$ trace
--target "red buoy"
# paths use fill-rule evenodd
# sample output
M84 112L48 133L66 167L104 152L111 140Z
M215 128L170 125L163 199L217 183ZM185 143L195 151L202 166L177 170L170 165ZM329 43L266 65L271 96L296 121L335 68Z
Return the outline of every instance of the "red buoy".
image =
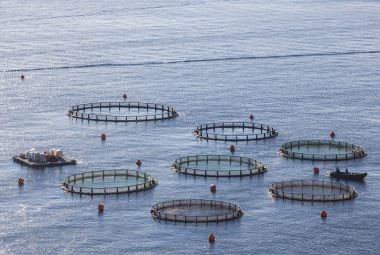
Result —
M102 133L104 134L101 134L101 140L104 141L106 140L106 134Z
M135 164L136 162L136 165L140 167L142 163L141 160L136 160Z
M103 203L99 203L98 206L98 210L101 214L104 210L104 204Z
M215 242L215 237L213 233L210 233L208 237L208 241L211 243Z
M313 167L313 173L315 174L319 174L320 170L319 167Z
M123 94L123 99L126 100L127 99L127 95L125 94Z
M335 136L335 132L334 131L330 131L329 134L331 138L334 138Z
M235 152L236 148L235 145L231 144L229 148L230 152L233 152L231 153Z
M326 218L327 216L327 212L324 210L323 209L320 213L320 217L322 218Z
M19 177L18 180L18 184L19 186L23 186L24 185L24 181L25 181L23 177Z
M217 192L216 191L216 184L211 184L210 187L210 191L213 193Z
M254 115L251 113L249 117L250 120L252 121L254 119Z
M26 77L22 74L20 77L20 79L24 80L25 78Z

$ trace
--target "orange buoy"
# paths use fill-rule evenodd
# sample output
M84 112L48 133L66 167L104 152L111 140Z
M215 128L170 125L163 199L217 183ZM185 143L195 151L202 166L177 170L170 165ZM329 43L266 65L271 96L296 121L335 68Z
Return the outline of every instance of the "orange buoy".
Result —
M136 162L136 165L140 167L142 163L141 160L136 160L135 164Z
M101 214L104 210L104 204L103 203L99 203L98 206L98 210Z
M24 74L23 73L20 77L20 79L24 80L25 78Z
M251 113L249 117L250 120L252 121L254 119L254 115Z
M236 149L235 145L231 144L229 147L230 152L233 152L231 153L235 152Z
M313 173L315 174L319 174L320 170L319 167L313 167Z
M335 132L334 131L330 131L329 134L331 138L334 138L335 136Z
M208 241L211 243L215 242L215 237L213 233L210 233L208 237Z
M127 95L125 94L123 94L123 99L126 100L127 99Z
M101 136L101 140L104 141L106 140L106 134L102 133Z
M18 180L18 185L20 186L24 185L24 181L25 181L23 177L19 177Z
M327 216L327 212L324 210L323 209L320 213L320 217L322 218L326 218Z
M211 184L210 187L210 191L213 193L217 192L216 191L216 184Z

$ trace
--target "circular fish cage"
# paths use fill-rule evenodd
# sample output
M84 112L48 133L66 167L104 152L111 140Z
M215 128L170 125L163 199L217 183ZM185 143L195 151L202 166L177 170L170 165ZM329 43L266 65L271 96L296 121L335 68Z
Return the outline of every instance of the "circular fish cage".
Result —
M298 141L294 141L286 143L281 146L279 150L280 155L284 157L289 158L307 160L331 161L346 160L364 157L367 155L366 151L361 146L344 142L335 141L329 140L302 140Z
M271 184L269 189L269 193L274 197L286 199L303 201L322 202L329 202L345 200L349 200L355 198L358 194L353 186L334 182L330 182L310 180L295 180L291 181L278 182Z
M142 172L131 170L101 170L99 171L84 172L69 176L66 178L61 186L63 190L73 193L87 195L100 195L117 194L135 192L149 189L157 185L159 183L152 176Z
M171 107L158 104L134 102L99 102L95 103L90 103L71 106L68 112L68 116L73 118L91 121L120 122L141 122L162 120L174 118L178 116L177 110Z
M266 125L254 123L242 122L223 122L221 123L213 123L201 125L194 130L193 134L197 137L208 140L231 141L245 141L258 140L265 139L277 136L278 132L272 127Z
M172 166L172 170L173 170L179 173L198 176L211 177L235 177L250 176L260 174L266 172L267 170L266 166L262 163L251 158L245 157L234 156L224 155L197 155L191 156L183 157L176 159Z
M185 199L183 200L175 200L159 203L153 206L150 212L151 215L154 219L159 220L192 223L197 223L218 222L231 220L240 218L244 214L241 208L237 205L233 203L213 200L193 199Z

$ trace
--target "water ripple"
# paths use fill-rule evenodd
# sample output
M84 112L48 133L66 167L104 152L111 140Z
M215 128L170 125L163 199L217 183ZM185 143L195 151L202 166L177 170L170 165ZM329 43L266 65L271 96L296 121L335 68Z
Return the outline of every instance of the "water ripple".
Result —
M154 6L143 7L133 8L127 8L109 9L92 12L81 14L60 15L54 16L48 16L31 18L19 19L0 21L0 24L15 23L32 21L49 20L67 18L86 17L98 15L109 14L113 14L122 12L127 11L136 11L149 10L156 9L171 8L182 7L192 4L190 3L183 3L181 4L162 5ZM198 2L198 4L203 3L205 2L203 0L202 2Z

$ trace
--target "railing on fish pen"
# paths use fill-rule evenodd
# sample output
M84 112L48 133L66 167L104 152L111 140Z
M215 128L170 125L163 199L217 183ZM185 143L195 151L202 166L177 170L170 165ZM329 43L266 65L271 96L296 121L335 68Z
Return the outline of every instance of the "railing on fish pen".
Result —
M354 187L350 185L333 182L329 182L312 180L295 180L291 181L287 181L279 182L271 184L269 189L269 193L274 197L286 199L303 201L324 202L347 200L355 198L358 195ZM308 188L312 190L319 188L339 191L342 194L316 194L287 192L283 190L286 188L299 188L303 189Z
M286 143L281 146L279 150L280 155L287 158L318 161L331 161L346 160L364 157L367 153L364 148L358 145L352 144L345 142L329 140L300 140ZM313 153L304 153L292 151L293 148L299 148L302 146L314 147L323 146L329 146L329 148L336 148L345 150L346 153L323 154Z
M193 133L194 135L203 139L209 140L232 141L243 141L258 140L270 138L274 137L278 135L278 131L271 127L267 125L245 122L223 122L219 123L212 123L201 125L196 128ZM250 131L253 133L239 134L234 135L230 134L219 134L215 133L216 129L223 129L221 130L230 129L232 132L236 129L240 129L244 132L246 131ZM261 133L254 133L256 129ZM213 133L209 131L215 132Z
M195 199L185 199L181 200L175 200L159 203L153 206L150 212L152 217L157 220L173 221L177 222L196 223L201 223L226 221L235 219L240 218L244 214L241 208L237 205L233 203L213 200ZM211 215L191 215L171 213L164 212L165 209L175 209L178 208L185 208L189 209L194 208L201 210L207 211L207 208L221 211L221 213L219 214L212 213ZM227 210L227 214L223 212Z
M250 176L260 174L266 172L267 170L266 166L263 163L248 157L231 156L227 155L197 155L193 156L189 156L183 157L176 159L172 166L172 169L177 172L185 174L192 175L208 177L235 177ZM217 162L219 163L224 162L227 164L238 163L241 165L239 166L246 165L246 169L240 169L218 170L208 170L186 166L183 166L192 162L199 163L205 163L207 164L211 161Z
M177 111L173 107L166 106L159 104L148 103L132 102L99 102L93 103L82 104L71 106L68 112L68 116L74 118L91 121L121 122L132 122L153 121L169 119L177 117L178 115ZM115 108L120 109L124 108L133 109L146 109L147 111L154 110L155 114L129 115L112 115L108 114L86 113L86 110L90 110L99 109L99 110L106 109L110 109Z
M117 194L134 192L149 189L157 185L158 184L157 180L150 175L139 171L122 169L116 170L102 170L98 171L84 172L73 175L66 177L62 185L61 184L62 189L68 192L79 194L88 195L100 195ZM109 176L118 177L126 177L124 178L136 177L136 181L139 177L144 179L144 183L136 184L114 187L86 187L76 184L76 182L85 180L86 179L92 179L100 177L111 177Z

